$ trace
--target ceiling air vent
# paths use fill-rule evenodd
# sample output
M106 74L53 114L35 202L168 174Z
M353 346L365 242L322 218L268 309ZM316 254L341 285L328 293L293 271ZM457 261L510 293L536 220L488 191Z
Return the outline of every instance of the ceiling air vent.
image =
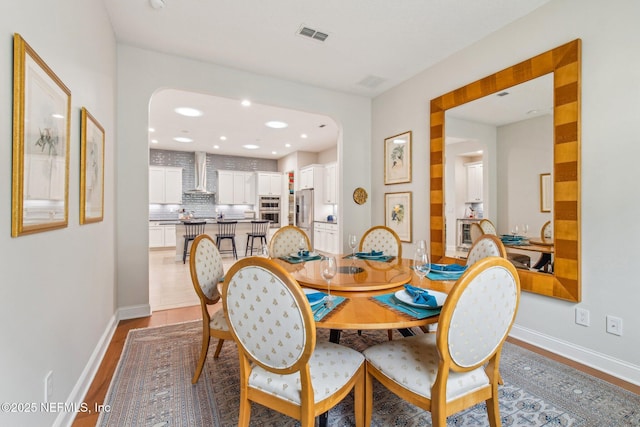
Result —
M298 35L313 39L319 41L323 42L327 39L329 35L327 33L316 30L302 25L297 32Z
M377 87L386 81L386 79L381 77L372 75L368 75L356 84L372 89L373 89Z

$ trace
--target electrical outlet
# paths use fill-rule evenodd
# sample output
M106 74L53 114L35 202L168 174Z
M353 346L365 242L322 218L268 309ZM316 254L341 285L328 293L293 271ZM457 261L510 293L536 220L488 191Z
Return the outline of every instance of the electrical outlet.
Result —
M45 377L44 380L44 403L48 403L50 400L52 396L53 392L53 371L49 371Z
M586 326L590 326L590 314L589 310L582 308L576 307L575 312L575 323L581 325Z
M615 335L622 336L622 329L623 323L621 318L613 316L607 315L606 318L606 332Z

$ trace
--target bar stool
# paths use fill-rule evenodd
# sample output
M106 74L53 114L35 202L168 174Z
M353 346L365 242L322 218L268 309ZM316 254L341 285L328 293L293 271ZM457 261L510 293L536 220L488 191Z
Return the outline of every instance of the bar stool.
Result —
M250 247L250 255L253 255L254 247L254 239L259 237L261 244L261 248L267 244L267 232L269 225L270 221L266 220L256 220L251 222L251 231L247 233L247 239L245 251L245 258Z
M204 221L193 221L184 223L185 227L184 241L183 264L187 263L186 262L186 258L189 252L188 251L189 242L194 240L199 234L204 234L206 222Z
M237 259L237 253L235 239L235 232L237 221L217 221L218 228L218 232L216 235L216 245L220 253L233 253L235 259ZM232 249L222 250L221 247L221 242L226 239L231 240Z

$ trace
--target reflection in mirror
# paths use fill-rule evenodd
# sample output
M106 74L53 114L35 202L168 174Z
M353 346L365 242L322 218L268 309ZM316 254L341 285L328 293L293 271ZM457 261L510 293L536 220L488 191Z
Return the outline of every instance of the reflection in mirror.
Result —
M445 147L445 185L446 256L464 258L472 242L468 230L471 223L486 217L496 225L498 234L508 234L517 227L522 237L538 236L543 224L552 219L550 211L542 213L539 208L539 178L541 173L549 173L553 166L553 74L550 73L446 111ZM520 252L531 258L526 265L533 266L545 255L540 252L507 248L509 252L516 253Z
M580 40L578 39L541 54L441 96L431 100L430 131L430 231L433 259L449 262L454 260L447 257L449 223L445 224L445 217L461 215L444 190L454 185L445 166L445 131L456 126L455 119L447 117L446 112L457 107L545 75L553 77L553 114L545 120L552 120L553 148L552 163L548 171L541 171L536 174L532 203L538 203L538 178L540 173L551 173L552 189L551 210L553 235L553 269L552 274L521 269L519 273L522 290L572 301L581 301L580 276L580 254L579 245L580 223L579 177L580 165ZM498 141L505 139L524 139L518 125L524 121L503 126L496 130L494 151L489 143L472 150L482 150L482 160L472 158L467 163L481 164L483 171L482 206L470 207L497 221L499 232L515 230L516 225L522 225L529 210L524 213L511 210L510 206L521 197L525 185L520 178L512 178L510 174L518 163L527 164L528 151L509 150L503 151L497 149ZM534 136L528 135L529 140L522 148L532 148ZM447 156L455 152L453 147L447 146ZM531 227L528 232L537 236L539 231ZM544 215L536 205L535 214ZM544 156L540 150L541 162ZM537 119L544 121L544 116Z

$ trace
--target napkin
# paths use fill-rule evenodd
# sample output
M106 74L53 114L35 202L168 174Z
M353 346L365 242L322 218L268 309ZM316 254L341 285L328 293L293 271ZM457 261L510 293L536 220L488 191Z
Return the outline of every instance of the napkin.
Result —
M437 301L434 296L429 294L427 290L420 288L415 287L405 283L405 289L408 294L413 298L413 302L417 304L422 304L434 307L438 306L437 305Z
M369 252L357 252L356 255L361 256L381 256L383 255L383 251L378 251L372 250Z
M309 255L309 251L307 250L301 250L303 251L298 251L297 254L300 257L308 257Z
M430 265L431 269L431 271L438 272L440 271L445 272L464 272L467 268L467 266L463 266L458 264L453 263L455 264L432 264Z
M306 296L310 304L312 304L321 300L326 296L326 294L322 292L314 292L312 293L307 293Z

